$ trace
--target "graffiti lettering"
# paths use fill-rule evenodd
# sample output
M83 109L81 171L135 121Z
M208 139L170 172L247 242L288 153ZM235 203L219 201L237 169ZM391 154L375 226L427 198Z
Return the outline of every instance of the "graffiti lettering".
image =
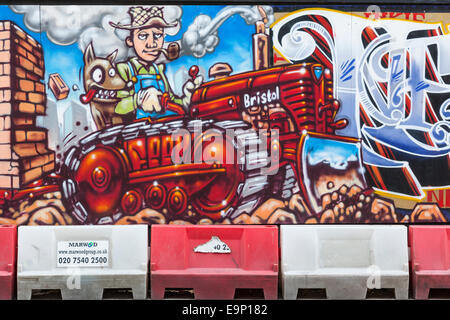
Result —
M278 86L273 90L269 89L266 90L268 91L257 91L256 93L248 94L248 93L243 95L244 104L245 108L253 107L254 106L269 103L273 103L279 100L280 98L280 90Z
M398 12L381 12L377 18L385 19L386 18L402 18L401 16L405 16L404 17L402 17L407 20L418 21L425 21L426 17L426 14L424 13ZM374 13L369 12L365 12L364 14L366 18L370 18L373 14Z
M342 134L361 137L363 142L363 157L366 164L381 168L403 168L412 183L410 191L401 191L407 194L423 197L419 183L432 180L408 166L408 162L421 161L432 158L447 164L450 151L449 93L450 87L447 76L450 72L450 65L444 58L450 52L449 35L443 35L441 24L424 24L399 20L380 20L374 24L363 18L330 10L311 9L292 14L281 20L273 26L274 42L275 49L283 54L294 49L290 43L277 40L297 32L307 32L314 29L316 50L320 48L321 52L331 52L326 55L312 55L308 58L325 63L332 63L341 67L335 68L336 94L346 108L341 111L341 117L361 119L361 123L355 123L340 131ZM303 20L322 21L330 22L327 30L312 27L311 22ZM424 13L404 14L407 19L418 20L425 17ZM398 18L401 13L383 12L381 18ZM324 42L319 40L329 38L331 30L335 40ZM298 26L286 33L286 25ZM435 178L437 185L450 183ZM377 186L385 190L389 187L380 182ZM366 12L364 16L369 17L373 12ZM352 60L356 73L352 74ZM345 26L352 24L351 31ZM292 60L293 56L284 55ZM347 45L351 39L351 46Z

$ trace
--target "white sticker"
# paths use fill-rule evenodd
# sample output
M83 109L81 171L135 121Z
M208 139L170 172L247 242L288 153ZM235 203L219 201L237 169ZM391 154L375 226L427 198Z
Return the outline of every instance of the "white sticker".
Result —
M109 266L109 241L103 240L98 241L61 241L57 243L57 267L105 267Z
M231 249L230 248L226 243L222 241L216 236L212 236L212 238L207 242L203 244L199 245L195 248L194 247L194 252L203 253L231 253Z

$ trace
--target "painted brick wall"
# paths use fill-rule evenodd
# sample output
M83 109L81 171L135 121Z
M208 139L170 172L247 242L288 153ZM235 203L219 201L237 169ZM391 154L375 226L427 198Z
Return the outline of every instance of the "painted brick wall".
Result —
M44 74L44 63L42 47L39 43L10 21L0 21L0 189L15 189L22 188L31 182L54 170L54 152L48 149L46 129L36 127L36 116L45 115L46 103L46 90L43 82Z

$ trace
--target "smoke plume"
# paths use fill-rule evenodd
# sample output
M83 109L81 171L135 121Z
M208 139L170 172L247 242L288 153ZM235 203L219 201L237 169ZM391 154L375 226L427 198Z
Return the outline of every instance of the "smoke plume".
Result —
M108 22L112 21L127 24L131 22L128 13L129 6L79 6L75 5L57 6L22 5L11 5L10 8L16 13L24 15L24 24L33 32L45 32L50 41L59 45L70 45L77 42L79 47L83 52L91 41L97 56L106 56L118 48L118 62L134 55L134 51L126 46L125 41L130 31L113 28ZM228 6L224 8L213 18L207 15L198 15L179 41L182 55L192 55L198 58L214 51L219 42L218 29L229 17L238 14L250 25L261 19L257 6L242 6ZM166 34L175 35L180 31L182 11L181 6L164 6L164 18L169 23L177 22L177 26L165 29ZM267 14L268 19L267 26L274 22L273 9L269 6L262 6Z

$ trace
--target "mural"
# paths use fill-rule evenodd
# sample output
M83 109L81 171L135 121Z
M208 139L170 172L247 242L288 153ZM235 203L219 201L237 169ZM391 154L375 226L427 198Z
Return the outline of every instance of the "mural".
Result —
M93 224L273 224L332 223L400 223L447 222L450 216L450 66L444 57L450 50L450 14L425 10L416 13L388 12L346 9L245 5L215 6L64 6L11 5L0 8L0 224L37 225Z

